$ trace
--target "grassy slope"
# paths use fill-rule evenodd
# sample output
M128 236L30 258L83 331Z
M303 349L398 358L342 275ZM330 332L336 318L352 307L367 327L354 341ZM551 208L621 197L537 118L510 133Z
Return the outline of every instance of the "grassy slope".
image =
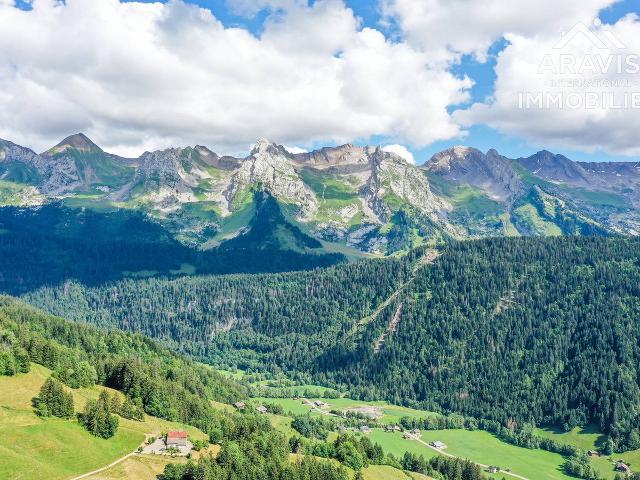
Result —
M146 455L144 456L136 456L130 457L124 461L102 472L87 477L87 480L119 480L123 479L132 480L156 480L158 475L162 473L166 465L170 463L185 463L187 459L181 458L173 458L161 456L154 456Z
M33 364L31 372L13 377L0 377L0 472L0 478L25 480L45 478L49 480L69 478L104 466L134 450L144 439L144 433L158 433L173 428L185 429L195 438L207 438L204 434L196 429L147 416L144 423L120 419L120 427L115 437L107 440L93 437L74 420L65 420L54 418L42 419L34 415L30 400L38 394L40 387L51 373L45 367ZM76 410L81 410L88 399L97 397L102 387L73 390Z
M575 445L584 450L595 450L603 444L605 437L593 427L580 428L578 427L568 432L558 432L553 430L543 429L538 429L536 434L557 440L558 442ZM640 449L623 453L617 453L610 457L604 457L592 458L592 463L603 477L607 479L613 479L615 476L614 465L613 461L620 459L624 460L634 471L640 471Z
M311 401L320 400L328 404L330 409L339 409L353 408L367 405L381 407L383 416L380 420L384 423L388 423L399 422L401 417L406 416L419 418L434 415L433 413L399 406L391 405L383 401L376 401L368 402L355 400L348 398L327 399L325 398L312 398ZM279 404L283 406L285 412L291 412L294 414L305 414L310 412L311 408L301 400L295 400L287 398L255 398L256 401Z

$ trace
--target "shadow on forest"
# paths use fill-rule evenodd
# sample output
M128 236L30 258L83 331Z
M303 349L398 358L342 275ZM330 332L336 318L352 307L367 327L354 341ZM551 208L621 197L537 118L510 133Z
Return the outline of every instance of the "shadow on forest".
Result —
M310 269L330 265L344 261L344 256L339 254L307 253L281 249L277 244L269 244L262 248L253 241L244 241L244 235L211 250L201 250L181 244L163 226L148 219L140 212L124 210L102 211L64 207L58 203L36 208L0 207L0 291L15 295L22 294L47 285L58 285L69 280L75 280L87 285L96 285L128 277L175 276L187 273L212 274L275 272ZM279 208L274 200L276 211L258 224L263 231L282 227L283 217L278 217ZM289 225L293 234L305 235ZM270 213L261 208L261 215Z

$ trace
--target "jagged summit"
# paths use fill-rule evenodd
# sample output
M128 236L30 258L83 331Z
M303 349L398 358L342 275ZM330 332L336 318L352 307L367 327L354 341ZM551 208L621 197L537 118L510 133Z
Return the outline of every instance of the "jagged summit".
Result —
M373 153L376 149L372 147L362 147L351 144L345 144L340 146L330 147L324 147L320 149L294 155L295 160L300 163L314 166L320 168L330 166L368 164L368 159L367 154Z
M69 198L81 206L134 207L167 226L181 241L209 249L252 228L249 220L256 211L255 191L265 191L283 206L283 215L317 239L372 253L392 253L440 236L465 237L546 234L550 232L640 232L640 170L634 162L601 164L577 162L545 150L526 158L510 159L491 149L485 153L471 146L457 145L435 154L422 166L411 165L399 155L380 146L334 145L296 154L265 138L258 139L245 157L219 155L202 144L147 152L134 159L125 159L103 151L85 135L80 132L65 139L42 155L7 141L0 141L0 179L11 184L10 205L27 205Z
M67 137L50 149L43 153L50 155L61 153L69 149L74 149L81 152L102 152L102 149L99 147L83 133L77 133Z
M486 154L476 148L464 146L455 146L433 155L422 167L428 174L435 174L453 182L464 183L477 187L487 192L491 198L501 201L505 201L519 192L520 188L519 176L513 168L510 160L502 156L494 149L489 150Z
M561 182L587 182L587 173L581 165L560 154L555 154L546 150L541 150L535 154L525 158L518 159L518 162L526 168L538 175L551 180Z

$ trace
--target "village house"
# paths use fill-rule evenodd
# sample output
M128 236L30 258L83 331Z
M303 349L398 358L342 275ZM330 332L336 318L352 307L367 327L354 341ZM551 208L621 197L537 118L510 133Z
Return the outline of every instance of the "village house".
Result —
M494 474L499 472L500 470L500 468L496 466L489 466L487 470L488 472L489 473Z
M420 430L416 429L414 429L410 431L410 434L414 436L416 438L421 438L422 434Z
M266 414L268 410L267 409L265 406L261 405L256 408L256 411L262 414Z
M246 404L243 402L237 402L233 404L234 407L239 410L243 410L246 408Z
M401 427L397 425L385 425L385 431L388 432L401 431Z
M316 408L325 408L330 406L326 403L318 400L319 401L314 401L313 404Z
M166 443L165 441L167 447L187 447L187 433L183 431L169 431L166 436Z
M617 472L626 473L630 473L631 471L630 467L625 463L622 461L618 461L615 467L615 469Z
M370 427L366 425L364 425L360 427L360 432L364 434L370 434L372 431Z
M435 441L430 442L430 443L431 446L438 449L442 449L446 447L446 446L443 442L437 440Z

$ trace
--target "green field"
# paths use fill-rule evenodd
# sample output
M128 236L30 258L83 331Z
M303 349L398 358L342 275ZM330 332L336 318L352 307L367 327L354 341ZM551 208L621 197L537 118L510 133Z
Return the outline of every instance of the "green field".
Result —
M203 433L193 428L147 416L143 423L120 418L120 428L113 438L107 440L91 436L77 421L54 418L42 419L35 415L31 406L31 399L38 394L40 388L51 372L42 366L32 364L31 372L11 377L0 377L0 459L0 478L25 480L45 478L49 480L69 478L104 466L134 450L144 439L144 433L157 434L172 428L187 430L194 438L207 438ZM89 389L72 390L77 411L81 410L88 399L97 398L102 386Z
M561 443L574 445L585 451L594 450L602 446L606 438L594 425L590 427L577 427L568 432L551 429L536 429L535 433L540 436L553 439Z
M574 445L586 451L591 450L596 450L605 442L605 436L599 432L596 427L592 426L583 428L577 427L568 432L564 432L548 429L538 429L536 432L538 435L553 439L561 443ZM613 461L621 459L636 471L640 468L640 449L623 453L617 453L610 457L596 457L591 459L593 465L604 478L611 479L615 477L614 465Z
M318 400L325 402L329 405L329 410L334 409L340 410L365 406L375 406L380 408L382 413L381 423L397 423L404 416L419 418L436 415L435 413L426 411L391 405L383 401L360 401L348 398L342 397L337 399L317 398L308 398L311 402ZM305 414L311 412L311 407L305 404L301 399L295 400L288 398L273 398L259 397L254 399L254 401L281 404L285 411L295 414ZM314 386L307 386L310 388L317 388Z
M566 480L570 478L561 471L565 459L560 455L538 449L534 450L517 447L501 441L491 434L484 431L453 430L423 431L423 440L427 442L435 440L443 441L447 446L447 453L487 465L498 465L504 469L509 468L516 473L531 479L552 480ZM391 453L399 457L408 451L417 454L421 454L428 458L432 457L438 453L419 442L403 439L400 432L388 433L380 429L375 429L370 436L371 440L380 444L387 453ZM365 402L346 398L320 399L336 409L350 408L367 405L379 406L383 412L382 423L396 423L403 416L424 417L435 413L390 405L385 402ZM307 405L303 404L302 400L258 398L254 401L276 403L282 405L286 412L297 414L309 413L312 409ZM281 429L285 428L290 433L289 423L279 420Z

